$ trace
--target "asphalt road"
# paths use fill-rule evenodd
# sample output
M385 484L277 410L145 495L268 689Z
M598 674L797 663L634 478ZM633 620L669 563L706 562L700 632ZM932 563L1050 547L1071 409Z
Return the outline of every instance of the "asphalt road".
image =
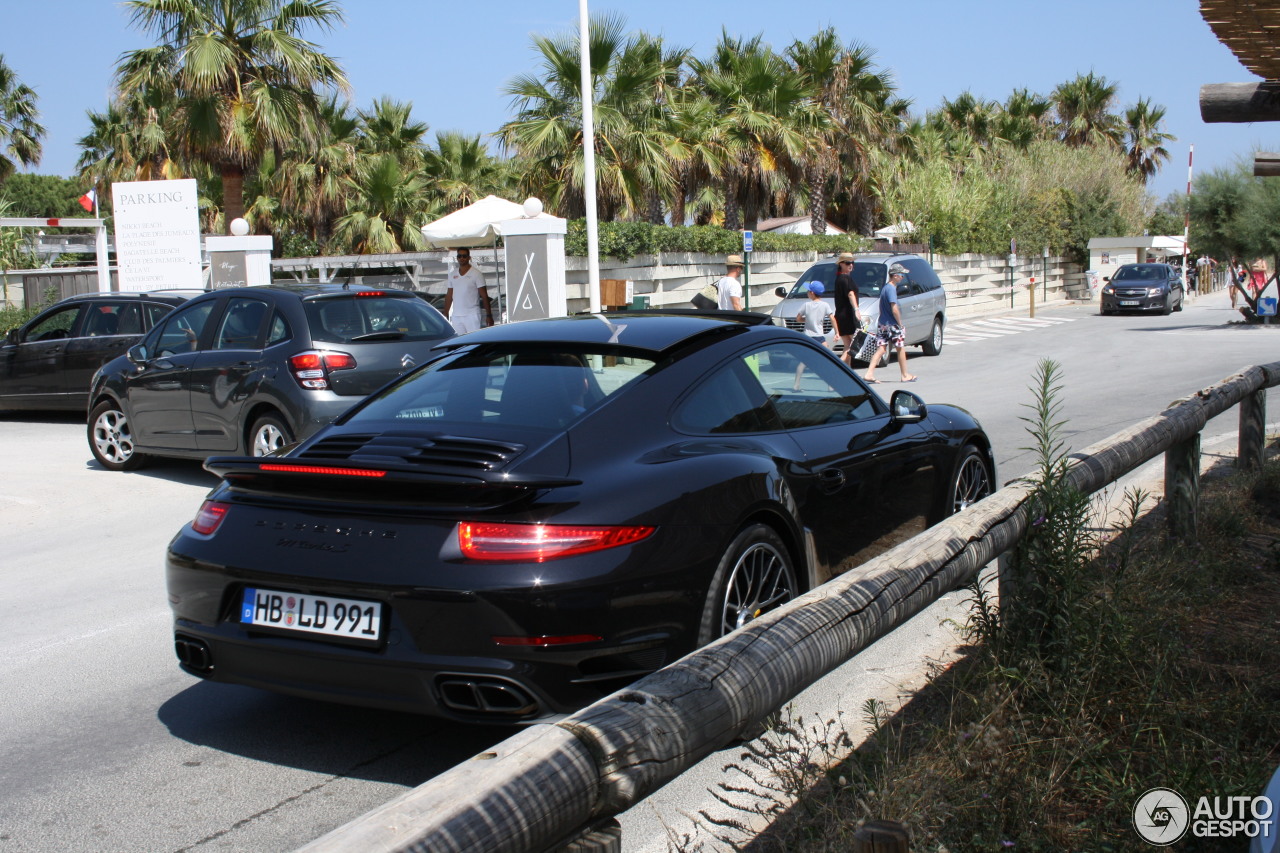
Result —
M322 704L200 681L179 672L173 656L162 574L162 551L173 532L191 517L214 480L192 462L162 462L130 475L98 469L85 443L83 422L74 417L0 415L0 516L5 534L0 552L0 851L79 851L292 850L511 734L510 730L460 726L418 717ZM1089 306L1048 308L1039 317L1057 321L1032 328L1014 321L972 330L962 344L962 320L940 358L912 355L910 367L921 379L907 387L927 400L959 403L979 416L996 443L1002 481L1025 474L1033 464L1022 422L1036 361L1051 356L1063 365L1068 443L1080 449L1249 364L1280 359L1280 330L1231 328L1225 293L1208 295L1173 317L1097 317ZM865 696L893 699L918 681L925 661L952 655L956 636L943 621L964 616L959 594L953 594L798 698L796 710L812 722L843 717L856 729ZM667 840L691 833L689 816L716 807L719 783L740 784L738 772L721 770L736 754L726 750L623 816L626 850L666 850ZM1234 412L1210 424L1205 441L1235 430ZM885 397L899 387L893 367L879 372ZM1276 420L1280 399L1272 391L1269 411Z

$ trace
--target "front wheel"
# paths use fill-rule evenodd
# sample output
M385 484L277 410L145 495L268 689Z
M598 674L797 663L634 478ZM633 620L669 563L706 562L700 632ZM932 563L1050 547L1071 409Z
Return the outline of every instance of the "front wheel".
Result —
M949 514L955 514L991 494L993 490L990 474L982 453L978 448L972 445L966 445L962 450L952 483L950 493Z
M288 426L278 417L274 415L266 415L256 420L249 435L249 448L251 456L260 457L269 455L292 443L293 439Z
M779 536L770 526L756 523L746 527L735 536L719 562L708 591L699 630L698 645L702 646L722 636L793 599L797 593L795 575L789 552Z
M939 355L943 345L944 331L943 325L941 319L935 317L929 338L922 345L923 353L927 356L935 356Z
M1162 316L1167 316L1171 314L1173 310L1172 304L1173 298L1171 293L1166 298L1164 305L1161 311Z
M116 471L134 470L146 463L148 457L136 451L129 422L125 414L114 401L108 400L99 404L91 411L88 421L88 437L90 448L96 460L107 470Z

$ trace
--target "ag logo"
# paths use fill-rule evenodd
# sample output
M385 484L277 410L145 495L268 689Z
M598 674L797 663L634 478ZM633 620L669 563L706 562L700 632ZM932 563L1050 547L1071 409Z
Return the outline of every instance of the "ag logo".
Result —
M1142 795L1134 806L1132 817L1134 827L1142 839L1153 845L1165 846L1180 840L1188 829L1190 813L1186 800L1175 791L1167 788L1153 788Z

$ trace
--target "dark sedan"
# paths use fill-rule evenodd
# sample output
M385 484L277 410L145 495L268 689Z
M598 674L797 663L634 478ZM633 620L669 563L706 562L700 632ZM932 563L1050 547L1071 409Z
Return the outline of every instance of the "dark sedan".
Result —
M274 458L213 457L205 465L224 479L167 550L167 583L179 660L192 675L303 696L478 721L529 721L575 709L738 627L989 493L996 478L989 439L969 413L897 390L888 404L827 350L757 314L667 311L581 316L498 326L446 341L439 358L382 390L303 443Z
M0 348L0 409L85 411L91 379L100 366L122 353L158 321L196 291L184 292L120 293L101 293L77 295L61 300L20 327L8 331Z
M151 455L202 458L216 452L264 455L310 435L365 396L431 357L432 347L455 332L445 317L411 292L329 284L277 285L216 290L191 301L168 316L125 354L104 365L92 380L87 441L96 460L110 470L136 469Z
M1108 277L1101 293L1100 313L1106 315L1121 312L1157 312L1165 315L1182 310L1185 293L1181 275L1172 265L1160 263L1135 263L1120 266L1113 276Z

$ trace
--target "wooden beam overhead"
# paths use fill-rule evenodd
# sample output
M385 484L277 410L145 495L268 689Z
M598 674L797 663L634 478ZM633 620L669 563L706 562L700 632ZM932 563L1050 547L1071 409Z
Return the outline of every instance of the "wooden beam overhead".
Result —
M1255 154L1253 175L1257 176L1280 176L1280 152L1258 152Z
M1201 15L1217 36L1248 70L1267 80L1280 80L1280 16L1280 0L1200 0Z
M1200 92L1200 103L1202 119L1207 123L1237 123L1280 120L1280 82L1265 81L1249 83L1223 83L1202 85Z

